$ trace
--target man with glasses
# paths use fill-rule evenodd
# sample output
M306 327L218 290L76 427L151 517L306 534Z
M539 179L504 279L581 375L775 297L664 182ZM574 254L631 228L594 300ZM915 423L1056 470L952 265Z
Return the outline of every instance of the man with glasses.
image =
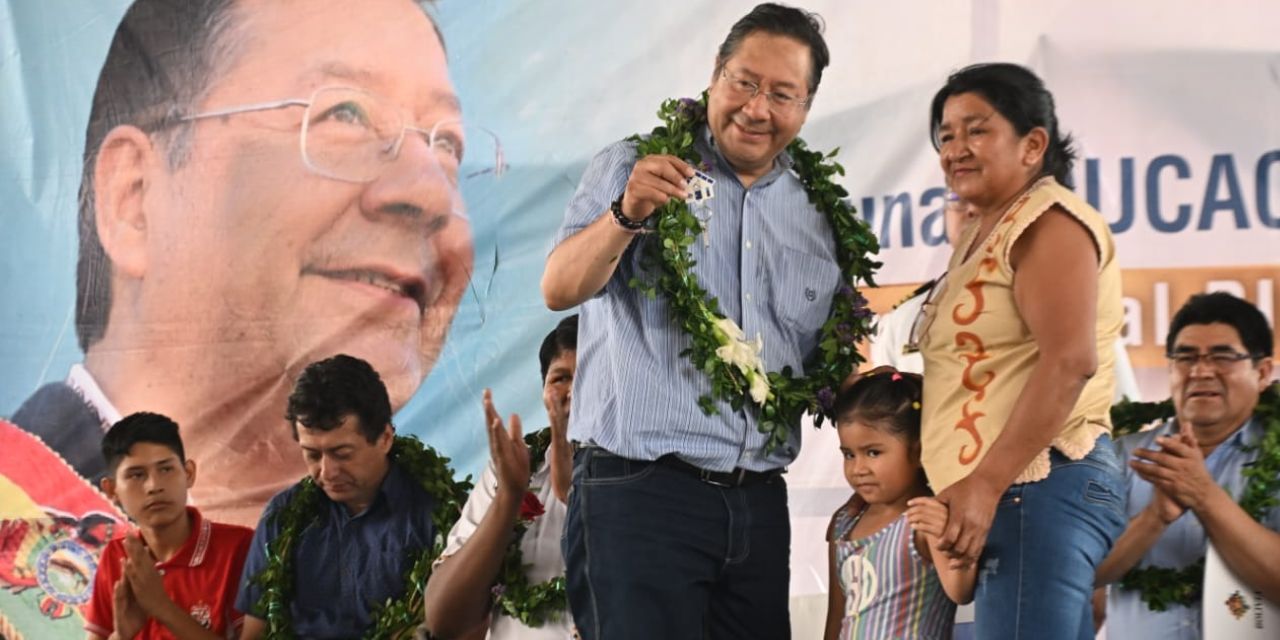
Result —
M274 2L219 0L137 0L119 23L98 80L87 130L79 216L76 329L85 357L64 382L44 386L15 413L13 421L44 439L85 477L95 481L105 471L96 452L105 426L136 410L157 411L175 417L191 455L207 462L192 500L217 520L253 525L266 500L306 472L280 417L292 378L309 362L344 351L370 361L386 380L394 410L406 404L437 359L472 267L470 228L460 195L464 180L495 174L502 164L496 138L484 130L463 125L438 31L423 7L410 0Z
M1280 601L1280 509L1272 508L1262 522L1254 521L1237 503L1249 482L1243 473L1257 460L1265 426L1253 414L1273 375L1273 337L1269 322L1254 305L1226 293L1194 295L1174 316L1167 341L1172 399L1177 417L1154 429L1119 438L1116 444L1128 464L1126 470L1129 525L1098 570L1098 585L1116 582L1133 567L1161 567L1180 570L1204 559L1207 539L1217 549L1226 564L1243 582L1273 602ZM1172 603L1166 611L1150 610L1138 591L1124 589L1117 584L1111 586L1107 612L1108 637L1124 638L1200 638L1201 626L1199 601L1187 606Z
M581 304L579 370L574 385L569 437L583 445L576 457L564 539L568 596L582 638L789 638L788 604L790 535L785 484L779 474L799 450L798 424L785 445L768 452L753 409L719 402L716 415L704 415L697 400L710 389L706 376L682 355L691 339L669 316L666 299L652 299L627 285L633 277L645 277L638 247L647 240L640 232L655 210L672 198L686 199L693 168L674 156L652 155L637 160L635 144L619 141L591 161L571 202L541 283L548 306L557 310ZM694 273L725 315L762 340L766 369L803 371L840 280L832 232L824 217L810 204L784 150L801 129L829 58L817 16L796 9L763 3L737 22L719 49L708 88L707 124L694 143L716 185L703 240L693 243Z

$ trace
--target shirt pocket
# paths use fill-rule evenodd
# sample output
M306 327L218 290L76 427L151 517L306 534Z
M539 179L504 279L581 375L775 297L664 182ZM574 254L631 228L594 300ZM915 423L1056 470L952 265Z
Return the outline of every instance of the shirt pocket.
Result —
M816 343L817 335L828 316L834 294L840 283L840 271L838 266L828 258L781 246L772 276L772 291L776 312L801 341L801 354L809 352Z

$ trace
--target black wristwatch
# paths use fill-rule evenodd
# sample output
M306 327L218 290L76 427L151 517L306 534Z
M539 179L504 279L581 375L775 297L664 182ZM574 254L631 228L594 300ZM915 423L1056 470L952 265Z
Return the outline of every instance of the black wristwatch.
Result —
M618 197L610 206L610 210L616 224L625 230L633 232L639 232L644 230L646 226L646 220L635 221L627 217L622 210L622 197Z

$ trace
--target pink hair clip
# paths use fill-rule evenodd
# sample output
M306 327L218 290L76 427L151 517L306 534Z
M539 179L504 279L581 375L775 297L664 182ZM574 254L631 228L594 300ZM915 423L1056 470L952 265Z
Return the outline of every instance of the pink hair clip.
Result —
M892 374L891 379L893 381L899 381L903 378L902 377L901 373L897 372L896 372Z

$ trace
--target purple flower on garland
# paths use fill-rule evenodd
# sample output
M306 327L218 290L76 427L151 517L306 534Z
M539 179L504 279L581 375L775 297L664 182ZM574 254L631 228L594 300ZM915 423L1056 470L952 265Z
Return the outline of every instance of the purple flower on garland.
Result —
M841 342L853 342L853 331L852 326L846 323L842 323L836 326L836 337Z
M824 387L816 393L818 402L823 411L827 413L831 412L834 406L834 395L830 387Z
M868 300L860 293L856 293L852 302L854 319L864 319L872 317L874 314L868 306Z
M492 596L496 599L501 598L505 592L505 585L501 583L493 585L491 589Z
M696 103L693 99L685 97L679 100L677 107L677 115L681 118L688 118L696 112Z
M703 112L703 105L696 99L686 97L679 99L677 106L676 113L678 118L687 120L700 117Z

